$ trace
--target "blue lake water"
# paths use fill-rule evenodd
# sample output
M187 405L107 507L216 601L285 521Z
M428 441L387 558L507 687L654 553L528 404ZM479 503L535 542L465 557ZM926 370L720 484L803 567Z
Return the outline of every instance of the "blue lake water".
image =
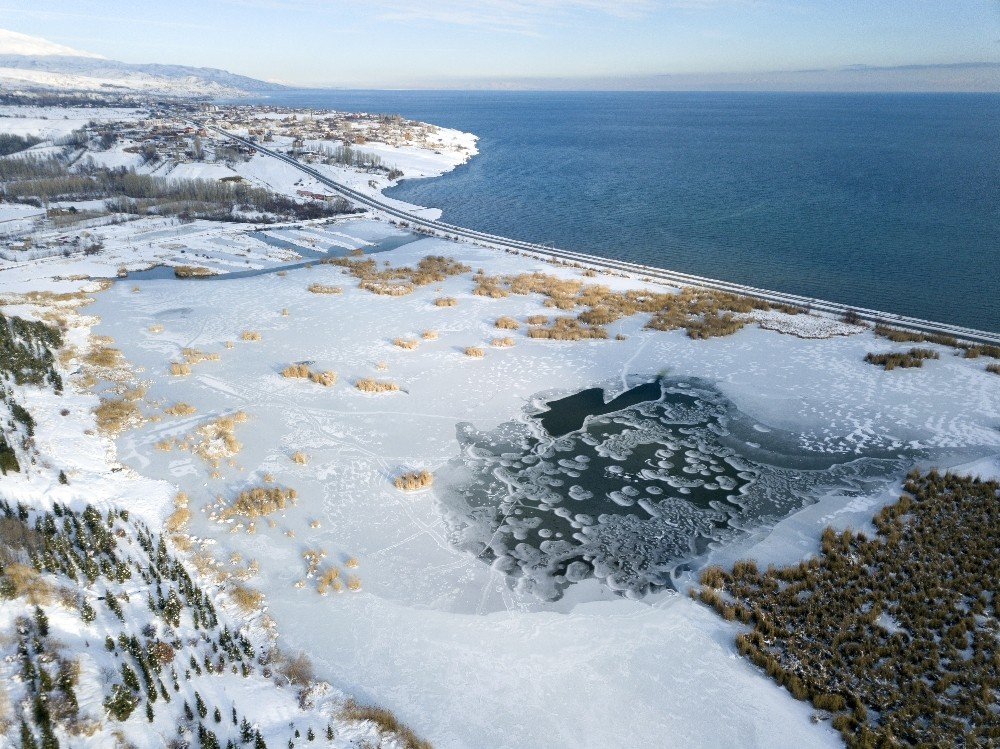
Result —
M436 179L407 181L387 193L395 198L443 209L445 221L504 235L774 289L991 330L1000 329L1000 95L813 94L291 91L271 96L273 104L391 113L477 133L481 154L452 173Z

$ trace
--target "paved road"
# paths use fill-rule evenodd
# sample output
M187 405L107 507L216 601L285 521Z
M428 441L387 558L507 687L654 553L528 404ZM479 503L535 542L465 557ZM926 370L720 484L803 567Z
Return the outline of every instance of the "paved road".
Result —
M880 323L915 332L948 335L965 342L1000 345L1000 333L974 329L796 295L762 289L624 261L575 252L494 235L418 216L339 183L315 169L285 154L265 147L254 141L206 124L198 124L225 137L250 147L261 153L285 162L308 175L351 202L377 211L384 215L436 236L473 242L485 247L531 255L541 259L553 259L584 266L626 273L676 286L691 286L725 291L761 299L774 303L784 303L804 308L814 312L840 318L849 312L866 322Z

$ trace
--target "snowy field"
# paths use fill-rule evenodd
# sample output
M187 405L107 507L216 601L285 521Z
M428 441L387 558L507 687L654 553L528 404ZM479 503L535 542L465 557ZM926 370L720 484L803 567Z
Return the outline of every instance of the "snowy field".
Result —
M1000 392L993 374L947 350L920 370L886 372L861 361L867 351L901 348L868 333L809 340L752 327L726 338L695 342L682 333L645 331L638 316L609 327L628 340L571 343L533 340L517 332L513 349L491 348L496 317L550 313L535 296L489 299L472 295L468 273L397 299L368 294L336 267L320 265L229 282L155 280L118 283L89 309L103 319L96 332L112 337L151 385L147 399L161 408L180 401L196 407L197 414L153 422L118 440L119 458L142 474L174 482L193 497L193 532L220 561L236 552L260 564L258 584L287 647L310 653L324 679L391 708L437 746L537 746L541 736L550 746L836 746L840 741L826 723L810 723L811 712L734 653L734 628L684 596L667 591L634 602L614 595L591 579L573 586L555 603L545 603L451 543L442 518L442 488L403 494L391 482L407 469L439 469L460 456L456 430L465 422L483 430L526 418L526 406L601 383L614 395L639 377L666 373L708 380L764 433L777 429L794 436L800 450L843 459L900 454L929 465L953 465L1000 454ZM732 545L740 554L791 560L814 551L822 526L837 519L860 522L892 497L888 478L861 491L834 493L774 526L752 529ZM211 518L218 500L269 480L297 490L299 499L270 524L258 520L254 534ZM376 257L395 264L412 264L426 254L449 254L491 274L536 270L571 275L574 271L427 238ZM157 443L180 442L213 417L244 410L250 418L235 431L243 450L215 468L190 451L157 449ZM342 566L355 557L362 590L319 596L302 554L309 550L326 552L324 565ZM340 374L332 388L280 376L281 369L296 362ZM187 378L165 374L184 347L220 354L220 360L198 363ZM401 391L371 396L351 387L362 376L396 381ZM411 351L393 346L396 337L418 338L428 328L440 334ZM312 283L342 286L342 295L309 294ZM454 296L457 307L439 308L431 302L440 295ZM463 356L466 346L485 346L484 359ZM716 560L731 556L728 545L705 554ZM244 330L260 332L260 341L240 341ZM297 451L309 457L304 466L290 460Z

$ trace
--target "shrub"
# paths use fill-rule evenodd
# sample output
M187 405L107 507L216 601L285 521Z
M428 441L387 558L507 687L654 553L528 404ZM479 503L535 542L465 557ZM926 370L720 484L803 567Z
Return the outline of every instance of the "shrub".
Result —
M464 351L465 356L472 358L483 358L485 354L484 348L478 347L466 347Z
M207 353L195 348L182 348L182 354L187 364L194 365L207 361L219 361L221 356L217 353Z
M311 372L308 366L304 364L293 364L282 370L281 375L286 378L298 378L305 379L310 376Z
M501 338L494 338L491 342L491 346L498 348L504 348L513 347L515 343L514 339L510 337L505 337Z
M301 465L306 465L308 461L308 458L305 453L298 451L292 454L291 459L294 463Z
M405 473L395 479L394 484L396 488L402 491L416 491L428 488L433 485L433 474L425 469L418 472L414 471Z
M421 337L425 340L437 340L439 336L437 331L432 329L422 331Z
M362 392L373 393L377 393L394 392L399 390L398 385L392 382L377 380L373 378L363 378L355 381L355 387Z
M179 402L165 409L165 413L174 416L187 416L192 415L197 412L197 409L189 404L183 402Z
M148 329L150 333L156 334L160 333L164 331L164 326L160 324L152 324Z
M989 364L985 368L987 372L995 374L1000 375L1000 364Z
M549 320L548 316L542 315L533 315L526 318L526 323L529 325L544 325L548 324Z
M173 376L188 376L191 372L191 365L185 362L172 362L170 365L170 374Z
M405 350L415 350L420 345L418 340L402 338L396 338L393 342L394 345Z
M434 300L435 306L442 307L452 307L457 306L457 300L453 297L439 297Z
M261 334L256 331L245 330L241 334L241 340L248 342L261 341Z
M520 327L519 323L512 317L505 316L497 319L494 326L499 329L516 330Z

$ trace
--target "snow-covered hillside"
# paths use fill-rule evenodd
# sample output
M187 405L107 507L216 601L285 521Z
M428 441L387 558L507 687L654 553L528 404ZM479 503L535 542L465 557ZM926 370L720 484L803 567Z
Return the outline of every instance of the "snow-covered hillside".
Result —
M207 97L233 96L273 89L279 86L214 68L204 68L176 65L128 63L107 59L92 53L77 50L36 37L0 29L0 89L61 90L114 92L132 92L184 97L192 96Z

